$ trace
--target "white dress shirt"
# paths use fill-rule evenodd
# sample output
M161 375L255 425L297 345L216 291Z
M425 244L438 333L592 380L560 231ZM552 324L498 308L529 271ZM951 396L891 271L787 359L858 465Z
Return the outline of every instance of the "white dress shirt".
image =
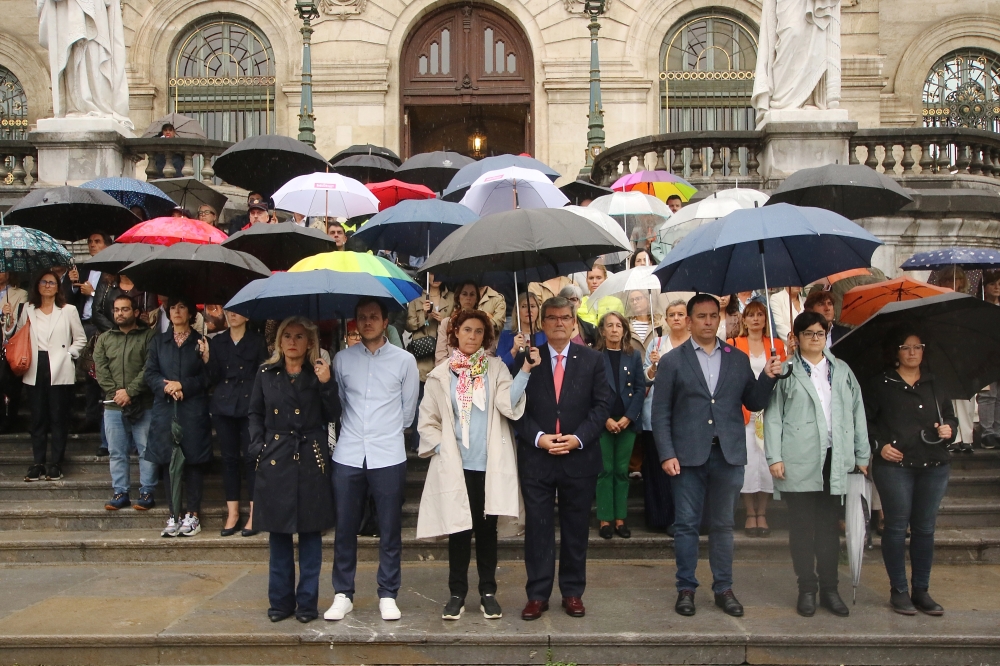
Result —
M803 357L803 359L810 371L810 379L819 397L826 421L828 437L827 436L826 448L832 448L832 388L829 379L829 363L825 356L816 366Z
M86 300L83 307L82 320L86 321L91 319L94 294L91 294ZM95 294L103 273L99 271L92 270L89 273L87 282L91 285L95 292Z
M568 351L571 343L567 343L563 349L557 351L549 342L548 347L550 351L550 359L553 372L553 377L557 363L560 363L558 356L562 355L561 363L564 371L564 381L565 379L565 373ZM538 447L539 439L544 433L540 430L536 435L535 442L535 446ZM578 436L571 435L578 440L580 450L583 448L582 441ZM562 391L565 386L560 387L560 396Z

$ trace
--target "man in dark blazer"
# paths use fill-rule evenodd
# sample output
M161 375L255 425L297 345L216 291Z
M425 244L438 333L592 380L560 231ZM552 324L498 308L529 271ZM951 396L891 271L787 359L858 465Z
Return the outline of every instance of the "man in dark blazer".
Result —
M543 302L541 310L542 329L548 342L540 348L540 366L532 372L526 388L526 407L523 417L516 423L519 443L518 468L526 516L525 541L526 589L528 601L521 615L524 620L537 620L548 607L555 574L555 539L554 520L555 500L558 493L561 538L559 584L566 613L580 618L586 613L581 599L585 586L590 514L595 495L597 477L603 468L599 437L610 410L611 392L606 379L602 354L586 347L571 343L574 315L571 303L563 297L554 297Z
M731 616L743 616L743 608L732 591L733 525L735 502L742 487L747 459L745 430L742 406L757 412L766 406L780 370L780 363L776 357L771 359L758 380L754 377L747 355L716 338L720 319L719 302L710 294L697 294L687 305L692 339L668 353L658 364L652 408L652 425L656 446L663 469L670 477L675 510L675 549L678 597L674 608L679 614L689 616L695 613L694 596L698 583L695 575L699 551L699 528L708 499L709 552L716 604Z

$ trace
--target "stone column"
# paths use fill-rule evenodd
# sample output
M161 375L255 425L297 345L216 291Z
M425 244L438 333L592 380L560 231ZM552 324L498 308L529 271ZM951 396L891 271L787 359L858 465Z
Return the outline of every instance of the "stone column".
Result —
M28 138L38 149L38 172L37 187L48 187L64 185L78 185L89 180L104 177L134 177L134 162L127 154L126 139L134 136L129 128L111 118L70 117L40 119Z

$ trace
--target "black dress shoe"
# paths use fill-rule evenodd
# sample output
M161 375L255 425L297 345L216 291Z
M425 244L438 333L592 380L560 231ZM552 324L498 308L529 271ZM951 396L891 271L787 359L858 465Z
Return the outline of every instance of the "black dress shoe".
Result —
M667 536L672 537L676 536L675 535L675 525L671 525L666 528L665 532L666 532Z
M234 526L231 528L224 528L220 530L220 537L226 537L234 535L240 529L238 526Z
M606 524L599 527L599 536L604 539L612 539L614 532L613 528L610 524Z
M269 609L267 613L269 618L273 622L279 622L288 618L293 615L293 611L282 611L274 609Z
M318 617L318 613L314 612L304 613L300 613L296 612L295 615L296 618L299 622L304 624L310 622Z
M249 537L256 536L260 531L253 529L241 529L241 537Z
M804 592L800 591L798 597L796 609L799 615L806 617L813 617L816 611L816 592Z
M927 589L914 588L911 597L911 601L916 609L926 614L934 616L940 616L944 614L944 609L931 598Z
M909 596L906 592L899 592L891 587L890 596L890 603L893 610L897 613L909 616L916 615L917 611Z
M830 590L820 591L820 605L839 617L847 617L850 613L849 609L840 596L838 590Z
M680 590L675 605L675 611L682 616L694 616L696 611L694 599L695 592L691 590Z
M742 617L744 614L744 609L731 590L727 590L720 594L715 594L715 604L720 608L728 615L735 617Z
M630 530L626 524L622 523L621 525L616 525L615 529L615 533L620 537L628 540L631 536Z

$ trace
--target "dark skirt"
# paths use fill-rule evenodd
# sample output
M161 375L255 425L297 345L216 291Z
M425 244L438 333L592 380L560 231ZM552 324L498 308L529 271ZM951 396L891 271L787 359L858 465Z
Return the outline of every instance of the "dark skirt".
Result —
M645 521L648 529L665 529L674 523L674 509L671 491L670 477L662 470L652 431L642 431L639 435L638 439L641 444L643 456L642 471L644 486Z

